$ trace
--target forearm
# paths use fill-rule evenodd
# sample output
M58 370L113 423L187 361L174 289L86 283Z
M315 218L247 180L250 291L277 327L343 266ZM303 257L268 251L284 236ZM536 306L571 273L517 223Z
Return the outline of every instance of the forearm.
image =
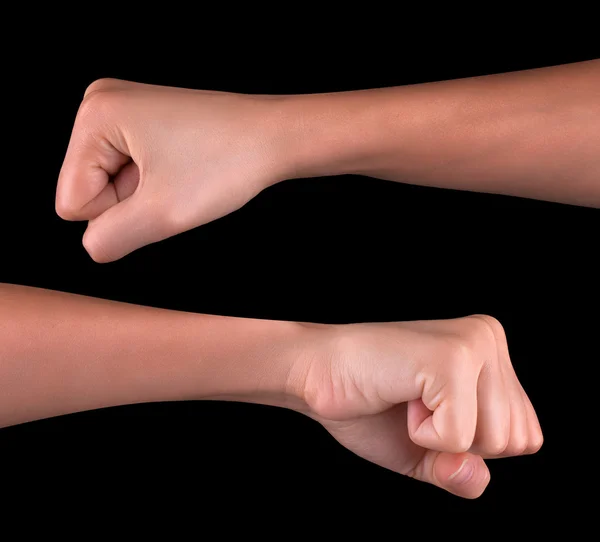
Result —
M301 325L293 323L202 315L140 306L40 289L0 284L0 427L73 412L142 402L224 398L300 408L302 403L295 395L290 379L305 331Z
M505 194L591 206L600 206L600 60L533 70L384 89L285 97L272 101L279 127L280 153L287 158L287 177L307 177L343 174L358 174L415 184Z

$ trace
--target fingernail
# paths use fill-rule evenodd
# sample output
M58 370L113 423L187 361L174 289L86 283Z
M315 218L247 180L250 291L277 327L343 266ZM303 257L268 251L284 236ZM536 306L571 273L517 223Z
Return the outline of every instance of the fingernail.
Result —
M456 484L462 484L467 482L472 476L474 472L474 467L472 463L468 459L464 459L459 468L453 473L448 477L448 481L451 481Z

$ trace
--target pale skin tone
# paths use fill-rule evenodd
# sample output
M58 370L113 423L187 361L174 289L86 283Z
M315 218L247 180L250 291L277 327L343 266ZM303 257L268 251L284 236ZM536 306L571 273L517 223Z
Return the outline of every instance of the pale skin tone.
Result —
M424 185L504 194L596 207L600 206L600 60L499 75L394 88L296 96L264 96L170 88L110 79L95 81L85 92L58 182L55 210L65 219L89 221L83 242L93 260L109 263L145 246L206 223L238 209L267 187L290 178L356 174ZM168 311L9 285L0 287L0 382L7 383L0 397L2 426L76 411L137 402L191 399L225 399L266 403L298 410L322 423L343 445L368 460L470 499L481 495L490 478L483 459L537 452L543 437L533 408L513 371L502 326L491 317L478 315L453 320L335 326L229 318Z
M339 93L290 96L261 96L169 88L109 79L97 80L87 89L76 119L70 143L59 178L55 209L63 219L90 221L82 242L96 262L111 262L143 246L206 223L237 209L267 187L285 179L354 173L401 182L512 195L596 207L600 207L600 59L556 67L420 85Z
M489 472L483 458L506 457L536 452L544 441L536 414L512 367L502 326L490 316L477 315L449 320L370 324L325 325L212 316L153 308L28 287L0 284L0 427L69 413L119 405L160 401L215 399L261 403L296 410L320 422L340 443L358 455L394 471L430 483L462 497L477 498L489 483Z

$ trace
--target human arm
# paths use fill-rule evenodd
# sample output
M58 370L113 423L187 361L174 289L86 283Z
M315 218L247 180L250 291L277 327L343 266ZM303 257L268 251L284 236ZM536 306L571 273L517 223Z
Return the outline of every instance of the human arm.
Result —
M8 284L0 285L0 427L73 412L134 403L217 398L223 395L269 404L297 407L300 400L285 392L285 383L302 336L300 327L296 323L238 318L166 310L49 290Z
M416 184L512 195L596 207L600 206L600 59L525 71L390 88L308 95L265 96L171 88L110 79L97 80L90 86L80 107L58 183L56 198L56 211L65 219L90 221L83 242L94 261L111 262L141 247L214 220L237 209L267 187L289 178L357 174Z
M234 318L165 310L28 287L0 284L0 427L76 412L120 405L160 401L215 399L260 403L293 409L318 421L342 444L361 456L394 471L428 482L464 497L478 497L488 485L489 473L482 458L508 456L535 452L542 444L542 434L534 410L513 371L501 327L494 319L479 316L440 321L373 324L327 325ZM449 477L462 465L469 478Z
M295 176L306 177L340 174L361 174L384 179L438 187L512 195L596 207L600 207L600 60L537 69L391 88L289 97L282 100L282 140L287 141L286 154L292 158L291 170Z

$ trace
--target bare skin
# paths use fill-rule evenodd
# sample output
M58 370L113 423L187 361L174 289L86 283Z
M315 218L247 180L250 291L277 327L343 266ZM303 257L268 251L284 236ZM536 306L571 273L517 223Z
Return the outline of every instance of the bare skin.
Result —
M489 483L489 472L483 459L534 453L541 447L543 438L536 414L512 367L502 326L493 318L480 315L448 320L371 324L328 325L258 320L195 314L133 305L40 289L5 284L0 286L0 427L69 413L119 405L160 401L212 399L254 402L294 409L320 422L339 442L358 455L394 471L437 486L464 498L477 498Z
M503 194L597 207L600 202L600 60L511 73L392 88L324 94L288 96L245 95L154 86L111 79L98 80L88 87L80 108L58 182L55 210L65 219L90 221L82 242L96 262L112 262L141 247L201 225L236 210L268 186L286 179L351 173L423 185Z
M600 60L542 69L395 88L297 96L263 96L169 88L109 79L99 80L86 89L58 181L55 210L65 219L89 221L83 242L94 261L111 262L137 249L214 220L237 209L267 187L289 178L355 174L431 186L504 194L595 207L600 207ZM334 326L228 318L161 310L11 286L2 286L0 350L0 381L10 384L0 399L3 425L104 406L161 400L218 399L259 402L298 410L322 423L339 442L364 458L467 498L479 497L490 479L483 459L537 452L543 441L536 415L512 368L502 327L494 318L478 315L452 320ZM81 345L94 354L80 359Z

